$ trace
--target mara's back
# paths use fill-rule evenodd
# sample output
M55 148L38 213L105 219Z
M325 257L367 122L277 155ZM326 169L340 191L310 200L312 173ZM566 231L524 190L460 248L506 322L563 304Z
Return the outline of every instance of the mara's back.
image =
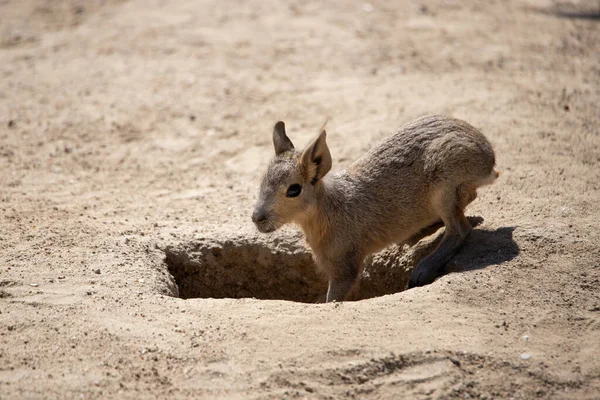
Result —
M366 183L390 183L390 179L396 177L400 180L393 182L414 183L425 185L451 179L469 179L473 176L482 177L490 174L495 164L494 152L490 143L479 131L464 121L446 116L434 115L420 118L402 127L398 132L382 141L349 167L347 172L354 177L358 177ZM404 176L409 172L417 176Z
M355 189L353 200L360 210L369 230L394 231L394 225L402 224L404 228L437 219L430 207L431 191L438 187L457 187L464 183L475 183L487 177L492 173L495 162L494 152L490 143L479 131L467 123L451 117L435 115L421 118L408 124L373 148L346 170L345 175Z

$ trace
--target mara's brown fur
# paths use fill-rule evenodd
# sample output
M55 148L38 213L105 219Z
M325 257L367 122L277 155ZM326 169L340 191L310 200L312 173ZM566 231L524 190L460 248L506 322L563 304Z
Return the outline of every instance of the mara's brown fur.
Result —
M301 226L319 268L325 273L329 281L327 301L343 301L356 283L365 257L393 243L413 244L425 235L430 226L443 224L446 228L440 245L414 269L411 276L410 287L431 283L439 274L441 267L452 258L471 231L471 227L464 214L465 207L477 197L477 187L492 183L499 175L494 169L495 157L491 144L480 132L466 122L446 116L427 116L411 122L368 152L344 171L328 175L332 162L324 130L301 152L297 152L286 134L284 123L280 121L274 126L273 139L275 154L262 181L259 197L252 218L260 232L270 232L287 223L294 222Z

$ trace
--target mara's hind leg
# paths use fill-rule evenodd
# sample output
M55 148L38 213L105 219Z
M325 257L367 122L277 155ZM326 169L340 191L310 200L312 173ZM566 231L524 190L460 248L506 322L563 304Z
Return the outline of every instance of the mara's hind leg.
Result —
M458 203L460 210L464 211L468 204L469 204L477 198L476 186L473 184L466 183L459 185L456 191L457 195ZM445 225L441 219L422 229L403 242L411 247L413 246L425 237L429 236L433 234L442 227Z
M433 204L445 226L445 231L442 240L436 249L416 266L412 272L409 284L409 288L426 285L432 283L437 277L441 269L457 252L473 228L464 215L460 192L456 187L439 189L433 199Z
M406 244L411 247L417 244L421 240L426 237L430 236L435 233L444 226L442 220L438 220L432 224L422 229L403 242L402 244Z
M457 189L457 193L459 205L460 209L464 211L467 205L469 204L477 198L477 186L473 184L469 183L464 183L459 185Z

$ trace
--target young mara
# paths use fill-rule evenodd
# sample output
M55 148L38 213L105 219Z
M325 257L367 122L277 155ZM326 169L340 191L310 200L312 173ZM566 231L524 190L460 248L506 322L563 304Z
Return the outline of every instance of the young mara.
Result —
M491 144L479 131L464 121L444 116L428 116L413 121L375 147L344 171L329 175L332 161L324 129L303 151L298 152L286 134L284 122L277 122L274 127L273 138L275 154L262 181L258 200L251 218L260 232L272 232L287 223L294 222L300 226L313 253L316 264L328 279L327 302L343 301L357 282L365 257L393 243L413 243L422 236L421 231L434 224L443 222L445 229L444 236L438 247L412 270L409 288L432 283L442 268L455 254L472 229L464 214L465 207L476 198L476 188L491 183L499 176L495 168L495 156Z

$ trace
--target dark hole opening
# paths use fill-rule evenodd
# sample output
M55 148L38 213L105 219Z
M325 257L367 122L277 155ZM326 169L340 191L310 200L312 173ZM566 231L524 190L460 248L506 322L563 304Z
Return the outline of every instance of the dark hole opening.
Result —
M200 238L165 248L166 264L179 289L179 297L186 299L195 298L249 298L283 300L310 303L323 302L327 288L326 279L317 270L310 253L303 245L305 241L299 236L262 236ZM411 247L398 245L392 246L366 259L360 283L348 300L360 300L399 292L406 290L413 267L439 244L443 229ZM520 251L512 238L513 228L501 228L494 231L474 229L462 249L446 267L444 272L456 272L477 269L512 259ZM478 217L469 217L471 224L475 226L484 221Z

